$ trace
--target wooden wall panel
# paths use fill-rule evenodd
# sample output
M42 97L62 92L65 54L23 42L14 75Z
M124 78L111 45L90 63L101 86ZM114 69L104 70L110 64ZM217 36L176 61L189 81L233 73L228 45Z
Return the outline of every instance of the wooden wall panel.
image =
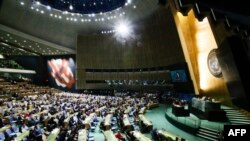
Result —
M174 16L176 26L178 31L186 61L188 65L191 78L193 80L196 94L203 94L208 95L223 101L226 104L231 104L228 90L224 81L222 78L217 78L210 74L207 65L207 57L209 53L212 49L218 48L218 44L225 38L223 36L227 35L227 33L222 25L218 24L217 26L211 27L210 24L209 19L207 18L200 22L195 18L193 10L190 11L187 16L183 16L180 12L177 11L174 2L174 0L170 0L170 5L172 12Z
M134 32L132 36L136 36L132 40L128 40L124 45L117 41L113 34L80 35L77 38L77 60L78 72L76 73L85 73L85 71L80 71L87 68L92 69L119 69L142 68L156 67L163 66L167 66L180 63L185 62L184 56L178 36L178 35L170 9L159 6L159 9L155 11L152 15L144 19L140 19L140 21L136 21L132 24L134 28ZM103 80L108 79L120 80L127 79L139 80L144 79L169 79L164 77L168 74L163 75L161 74L157 74L149 75L151 74L125 73L111 73L108 75L103 73L89 74L85 77L80 77L77 79L85 81L91 77L88 75L93 75L93 79L99 79ZM82 90L88 86L80 84L77 88ZM84 74L80 74L79 76L85 76Z

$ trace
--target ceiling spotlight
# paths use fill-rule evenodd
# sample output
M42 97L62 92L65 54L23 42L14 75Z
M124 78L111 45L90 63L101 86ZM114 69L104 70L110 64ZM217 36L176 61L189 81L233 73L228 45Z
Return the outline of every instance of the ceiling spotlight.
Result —
M35 3L38 5L40 5L40 2L38 1Z
M117 33L117 35L122 37L125 38L129 36L131 32L131 28L130 27L127 23L123 22L121 22L117 24L115 28L115 30Z
M49 6L45 7L48 9L46 10L51 10L51 7Z
M68 14L68 11L64 11L63 14Z
M69 7L70 10L73 10L73 6L71 4Z
M26 4L24 2L20 2L21 6L22 5Z

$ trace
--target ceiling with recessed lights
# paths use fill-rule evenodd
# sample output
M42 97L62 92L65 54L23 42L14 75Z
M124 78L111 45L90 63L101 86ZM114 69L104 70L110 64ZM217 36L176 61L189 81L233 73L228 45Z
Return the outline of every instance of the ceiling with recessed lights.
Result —
M51 0L3 0L0 4L0 42L23 49L30 51L32 53L43 55L52 55L75 54L77 35L103 34L108 33L113 34L115 28L114 26L117 22L125 19L131 23L135 23L146 17L156 11L159 6L158 4L158 0L86 0L81 0L82 6L85 5L86 9L93 9L96 11L82 12L72 10L77 8L73 1L77 2L77 0L57 0L63 2L70 2L70 5L64 9L60 9L53 5ZM91 7L95 5L100 6L100 10ZM104 9L100 5L110 5ZM11 36L7 36L8 33ZM113 7L111 3L113 3Z
M0 44L1 54L10 55L59 55L70 54L74 54L75 51L71 49L60 46L35 37L16 30L0 24Z
M121 7L125 5L126 1L127 0L36 0L36 3L39 3L44 5L49 8L52 8L57 9L61 11L69 11L73 13L87 14L98 13L103 13L114 10Z

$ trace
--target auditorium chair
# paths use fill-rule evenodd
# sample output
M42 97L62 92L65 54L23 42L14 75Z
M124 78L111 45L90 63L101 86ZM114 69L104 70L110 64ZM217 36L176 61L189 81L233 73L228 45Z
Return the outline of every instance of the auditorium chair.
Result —
M12 132L11 129L6 129L6 131L5 131L8 137L8 138L13 139L15 136L16 138L16 133Z
M15 125L11 125L13 126L11 127L13 132L16 133L20 132L19 131L19 127Z
M92 135L93 136L88 136L88 139L86 140L90 141L94 141L94 136Z
M1 131L0 133L0 141L4 141L5 140L5 136Z

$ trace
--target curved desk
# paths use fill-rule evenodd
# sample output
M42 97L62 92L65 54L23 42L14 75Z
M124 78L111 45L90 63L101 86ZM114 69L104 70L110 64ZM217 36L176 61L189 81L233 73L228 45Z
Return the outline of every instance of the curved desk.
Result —
M151 121L148 120L144 115L140 114L139 117L140 122L141 120L141 125L142 129L144 132L148 132L152 130L153 128L153 123L152 125Z
M183 116L181 117L185 116L189 116L190 115L190 111L188 110L188 106L186 105L178 105L174 103L172 105L172 112L175 116L179 117L177 116Z
M87 130L86 129L82 129L78 131L78 141L87 141Z
M113 132L110 130L106 130L108 131L104 131L103 133L105 137L105 140L108 141L118 141L118 140L115 136Z
M26 131L18 135L14 140L17 141L22 141L25 137L29 136L29 132L30 134L29 130Z
M182 138L167 131L162 130L158 130L158 132L160 136L159 140L161 141L162 140L167 140L165 139L172 141L184 141L186 140Z
M139 141L153 141L151 139L145 136L145 135L138 131L132 131L134 137Z
M55 128L50 134L46 140L47 141L55 141L60 131L60 129L59 128Z
M139 112L139 114L144 114L146 110L146 107L142 107Z

